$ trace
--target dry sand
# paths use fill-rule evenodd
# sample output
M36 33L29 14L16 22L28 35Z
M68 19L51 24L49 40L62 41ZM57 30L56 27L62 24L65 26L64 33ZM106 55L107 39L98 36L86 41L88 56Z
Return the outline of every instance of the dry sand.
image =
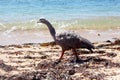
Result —
M95 51L92 53L85 49L78 49L77 52L78 53L81 60L79 63L77 63L75 62L75 58L71 51L66 51L64 57L60 63L59 64L55 64L55 61L60 57L61 53L61 48L53 42L51 43L41 43L43 44L35 43L31 43L19 45L12 45L0 46L0 80L120 80L120 40L116 40L115 42L109 42L111 41L103 42L97 42L93 44L98 48L93 50Z

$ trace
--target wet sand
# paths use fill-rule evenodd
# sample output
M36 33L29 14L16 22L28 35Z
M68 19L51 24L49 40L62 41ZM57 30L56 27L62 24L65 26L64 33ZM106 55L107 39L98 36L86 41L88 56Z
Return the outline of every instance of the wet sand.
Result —
M52 40L51 38L49 39L51 43L40 43L36 41L32 43L33 42L26 42L25 44L21 44L17 45L18 44L10 45L1 45L0 48L0 80L119 80L120 78L120 40L111 41L113 37L114 38L119 38L118 32L114 31L111 31L116 35L110 34L106 34L109 36L105 36L106 31L98 32L99 31L96 32L92 30L88 33L86 29L86 31L82 32L87 34L80 34L83 36L87 38L92 41L97 48L97 49L92 50L95 52L91 53L85 49L78 49L77 52L81 61L78 63L75 62L75 58L71 51L66 51L64 57L61 62L62 63L56 64L55 65L55 61L60 57L61 53L61 48L53 42L51 42ZM36 40L35 36L27 37L27 34L26 36L26 40L32 39L35 38ZM47 39L51 36L48 35L50 33L45 33L47 36ZM93 34L94 32L94 36L90 36L88 35ZM42 34L37 36L37 37L42 35L43 33ZM104 37L105 37L105 41L104 42ZM42 37L46 38L46 37L42 36ZM29 34L33 35L32 33ZM97 38L93 37L96 36Z
M49 42L53 41L53 40L46 26L45 30L40 29L36 30L12 30L0 31L0 35L1 33L0 38L1 38L0 41L0 45L4 45L17 44L32 43L38 43ZM77 34L85 38L86 38L92 42L100 42L109 40L114 41L114 38L120 38L119 33L120 35L120 29L115 29L111 30L113 29L105 30L85 30L87 29L83 30L84 29L78 30L73 30L69 29L71 30L65 29L67 30L57 28L56 31L58 34L63 32L66 31L73 31Z

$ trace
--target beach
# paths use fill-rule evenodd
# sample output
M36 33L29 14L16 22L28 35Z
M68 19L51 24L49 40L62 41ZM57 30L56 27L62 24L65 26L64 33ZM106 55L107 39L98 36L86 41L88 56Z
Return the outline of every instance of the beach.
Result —
M74 31L76 34L81 36L91 41L93 43L92 44L97 48L93 49L93 53L85 49L77 49L77 52L81 61L80 63L76 63L75 58L71 50L65 52L65 54L62 60L59 64L56 64L56 62L59 58L61 54L62 48L58 45L56 45L49 32L49 31L45 25L38 24L39 27L40 25L40 28L31 30L20 30L12 28L1 31L0 50L0 78L2 80L55 80L95 80L119 80L120 78L120 70L119 72L120 64L120 35L119 28L117 29L82 29L78 30L74 28L64 28L54 27L56 28L56 32L59 33Z
M120 58L119 60L120 54L120 40L116 40L113 42L107 41L103 42L99 42L93 43L97 48L93 50L94 52L92 53L85 49L78 49L77 52L79 56L79 58L83 61L79 63L76 63L75 60L75 56L73 55L71 50L65 52L64 58L62 60L59 64L55 64L55 61L60 57L61 53L61 48L53 42L45 43L29 43L18 45L15 44L13 45L0 46L0 74L0 79L3 80L47 80L55 79L58 80L94 80L92 79L99 80L118 80L120 79L119 74L120 76L120 69L119 71L120 65Z
M51 22L55 27L57 34L65 32L69 32L71 31L91 41L94 46L96 47L93 51L93 53L92 53L85 49L77 49L77 52L81 61L80 63L76 63L75 58L71 50L65 52L64 58L62 60L59 64L56 64L56 62L59 58L61 54L61 50L62 50L60 46L55 44L55 43L49 32L48 27L47 29L46 25L40 24L36 24L37 20L27 23L8 23L0 26L4 27L0 32L0 38L1 36L0 43L0 79L3 80L115 80L113 79L118 80L120 79L120 70L119 72L120 64L120 32L119 23L116 22L116 24L108 23L101 23L105 21L99 19L99 23L94 22L95 20L91 21L93 20L88 21L88 19L82 20L74 19L79 22L74 24L73 20L61 21L61 23L58 22L60 21L55 21ZM84 26L80 25L80 23L85 24ZM112 25L112 27L109 26ZM89 26L92 25L91 27ZM24 27L27 26L29 27ZM81 26L83 27L78 27ZM104 27L99 27L102 26Z
M0 0L0 80L120 80L120 0L104 0L98 1L100 0L9 0ZM41 23L38 24L37 21L42 18L43 18L49 21L55 29L57 34L65 32L74 32L78 35L87 39L95 46L92 53L86 49L80 48L76 51L80 59L80 62L76 62L73 54L71 50L66 51L61 62L57 64L56 63L60 56L62 50L60 46L56 44L51 36L49 31L46 25Z

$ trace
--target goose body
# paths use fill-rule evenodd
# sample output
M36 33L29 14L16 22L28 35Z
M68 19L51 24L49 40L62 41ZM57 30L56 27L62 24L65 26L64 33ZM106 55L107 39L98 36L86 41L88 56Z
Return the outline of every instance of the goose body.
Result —
M73 32L66 32L68 33L64 33L56 35L56 42L55 40L56 44L57 44L61 46L63 50L67 50L81 48L86 48L92 52L94 52L91 50L95 48L94 47L92 43L86 39L80 36L79 36Z
M51 35L58 46L59 45L62 49L62 53L60 59L59 60L60 62L63 56L65 51L68 50L72 50L77 59L79 59L79 58L76 52L76 49L81 48L85 48L91 51L92 52L93 52L92 49L94 49L94 45L88 40L80 36L73 32L65 32L60 34L56 34L56 32L54 28L50 22L45 19L41 19L37 22L39 23L43 23L46 24L49 30Z

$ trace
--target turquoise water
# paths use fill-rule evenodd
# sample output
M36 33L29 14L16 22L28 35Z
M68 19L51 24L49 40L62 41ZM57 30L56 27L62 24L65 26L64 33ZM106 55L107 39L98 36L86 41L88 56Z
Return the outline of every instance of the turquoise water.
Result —
M47 18L53 25L58 32L60 31L58 30L65 30L69 29L72 30L76 30L87 29L85 30L92 29L90 30L97 29L107 29L112 30L112 28L119 29L120 29L120 0L0 0L0 44L8 44L25 43L34 42L34 43L43 41L45 42L51 38L50 34L47 31L48 31L46 26L45 28L45 25L36 23L39 18ZM112 32L108 32L111 38L115 37L116 34L119 35L118 31L115 31L115 35L111 36L110 33ZM89 33L90 35L89 31L83 34L84 36L84 34L88 35L86 38L89 38ZM92 33L97 36L98 32L90 31ZM49 37L46 38L47 34ZM105 38L109 38L107 37L105 36ZM44 26L44 30L43 28Z
M81 28L86 29L90 28L91 29L96 28L94 29L101 28L108 28L113 27L111 28L116 28L120 27L120 0L0 0L0 30L9 29L31 29L39 27L36 23L39 18L45 18L49 20L57 27L68 28Z
M22 20L28 20L37 19L43 17L50 19L59 20L71 19L80 18L87 18L95 16L120 16L120 0L0 0L0 21L3 22L17 21Z

